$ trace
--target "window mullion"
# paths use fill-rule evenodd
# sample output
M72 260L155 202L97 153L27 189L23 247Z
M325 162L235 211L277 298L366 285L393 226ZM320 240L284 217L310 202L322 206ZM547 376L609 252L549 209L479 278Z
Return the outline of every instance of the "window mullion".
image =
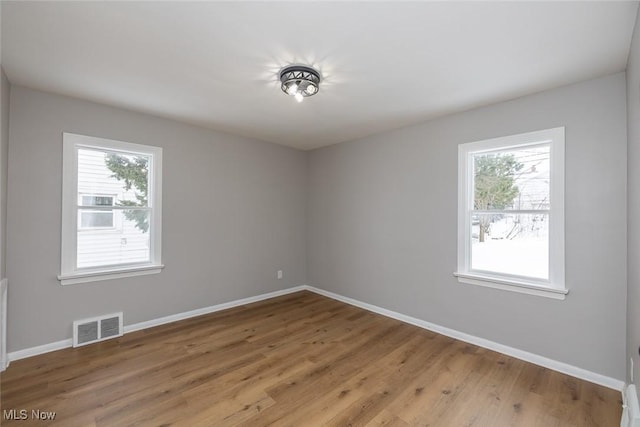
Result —
M145 206L101 206L81 205L77 205L77 209L82 210L102 210L106 211L115 210L142 210L151 211L152 208Z
M472 209L470 214L482 214L480 215L489 214L545 214L549 214L551 209L529 210L476 210Z

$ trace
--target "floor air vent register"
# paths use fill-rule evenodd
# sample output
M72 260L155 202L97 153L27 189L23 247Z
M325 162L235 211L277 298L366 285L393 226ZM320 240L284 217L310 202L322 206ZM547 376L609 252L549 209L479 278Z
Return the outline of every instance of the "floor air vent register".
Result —
M123 335L123 312L81 320L73 321L73 346L77 347L121 336Z

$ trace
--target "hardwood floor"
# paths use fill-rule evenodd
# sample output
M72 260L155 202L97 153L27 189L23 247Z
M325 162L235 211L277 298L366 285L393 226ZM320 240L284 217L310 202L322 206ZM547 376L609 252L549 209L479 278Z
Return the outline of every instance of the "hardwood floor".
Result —
M356 308L309 292L302 292L132 333L121 338L76 349L67 349L14 362L0 377L1 391L2 426L52 425L69 427L112 426L386 426L618 426L621 414L621 393ZM55 421L5 419L10 409L33 411L56 411Z

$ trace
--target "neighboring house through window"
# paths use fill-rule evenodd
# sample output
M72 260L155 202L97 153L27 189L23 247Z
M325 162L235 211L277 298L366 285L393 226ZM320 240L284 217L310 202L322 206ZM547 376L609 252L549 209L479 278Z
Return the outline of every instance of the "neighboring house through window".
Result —
M161 190L162 148L86 136L63 133L63 198L61 279L62 284L69 284L135 275L157 273L161 268Z
M563 299L567 292L564 280L564 127L463 144L459 145L459 161L458 270L455 275L462 282Z
M78 215L79 213L78 226L79 231L80 230L110 229L114 228L114 209L102 210L93 210L89 207L95 206L97 207L114 206L114 196L106 196L102 195L98 196L94 195L85 195L79 194L79 205Z

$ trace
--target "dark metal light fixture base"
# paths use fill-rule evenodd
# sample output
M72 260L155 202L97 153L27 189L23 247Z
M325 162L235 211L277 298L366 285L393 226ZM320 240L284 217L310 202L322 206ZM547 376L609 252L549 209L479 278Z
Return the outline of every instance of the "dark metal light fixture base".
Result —
M299 103L306 97L313 96L319 91L320 77L320 73L316 70L310 67L301 65L294 65L283 68L280 72L281 90L289 95L294 96Z

